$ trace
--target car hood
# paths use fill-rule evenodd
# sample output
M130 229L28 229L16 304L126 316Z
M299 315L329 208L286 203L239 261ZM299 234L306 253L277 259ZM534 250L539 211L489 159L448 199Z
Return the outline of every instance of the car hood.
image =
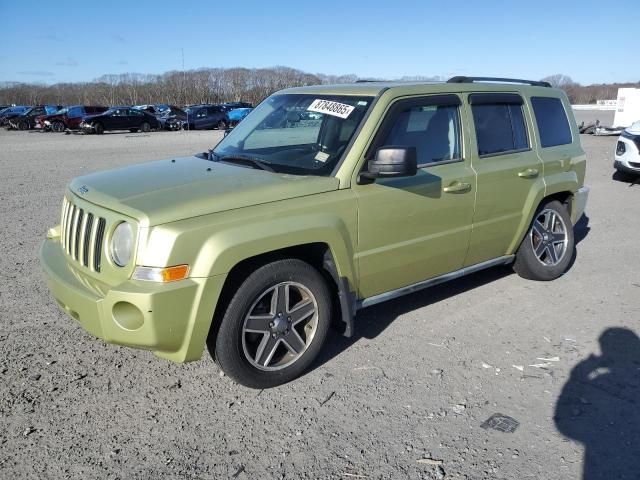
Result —
M303 176L282 174L210 161L194 156L145 163L108 171L91 174L74 179L69 186L71 192L90 202L137 219L142 227L157 225L198 216L330 191L338 189L339 181L333 177Z

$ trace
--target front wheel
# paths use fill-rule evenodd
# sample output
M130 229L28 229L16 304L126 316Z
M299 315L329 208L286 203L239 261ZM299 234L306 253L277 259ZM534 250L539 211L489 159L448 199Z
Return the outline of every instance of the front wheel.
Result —
M555 200L542 204L535 215L529 230L517 252L513 268L521 277L532 280L547 281L556 279L566 272L574 252L574 235L572 223L567 210L563 204Z
M28 130L29 128L29 124L25 121L20 121L18 125L18 129L21 130Z
M228 125L224 120L221 120L217 123L216 128L219 130L226 130Z
M140 127L140 131L144 133L147 133L151 130L150 125L148 122L143 122Z
M239 383L252 388L270 388L290 381L301 375L309 366L319 352L325 340L331 319L331 298L326 284L321 274L309 264L296 259L287 259L270 263L259 268L249 275L236 291L226 309L213 347L215 359L226 374Z
M94 129L95 133L99 135L104 133L104 128L102 124L100 123L95 123L94 125Z
M65 126L63 122L59 121L55 121L51 124L51 128L54 132L58 132L59 133L64 131L65 130Z

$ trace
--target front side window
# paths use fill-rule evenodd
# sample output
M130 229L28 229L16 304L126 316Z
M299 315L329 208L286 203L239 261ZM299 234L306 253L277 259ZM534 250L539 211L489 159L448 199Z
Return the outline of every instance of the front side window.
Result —
M295 174L329 176L341 158L372 102L374 97L338 95L294 94L276 94L261 103L220 142L213 152L216 159L224 161L225 157L249 156L266 164L276 171Z
M529 148L525 122L521 104L511 103L489 103L485 104L472 104L472 111L478 147L479 156L497 154L524 150Z
M540 141L543 148L573 143L571 131L565 110L559 98L543 97L532 97L531 102L536 120L540 137Z
M416 148L418 166L444 161L461 159L460 124L458 106L454 105L428 105L409 106L398 113L390 130L381 146L412 146Z
M83 107L77 106L69 108L67 113L68 117L73 118L80 117L84 116L84 111Z

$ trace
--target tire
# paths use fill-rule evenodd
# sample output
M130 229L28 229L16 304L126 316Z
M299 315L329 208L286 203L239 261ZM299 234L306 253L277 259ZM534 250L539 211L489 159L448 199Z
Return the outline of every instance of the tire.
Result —
M227 122L223 121L225 120L221 120L216 124L216 128L219 130L226 130L228 126Z
M548 281L556 279L565 273L572 259L575 247L573 226L566 207L556 199L540 205L533 218L532 223L516 254L516 258L513 267L518 275L527 279L541 281Z
M149 123L147 122L143 122L140 127L140 131L144 133L146 133L150 132L151 128Z
M93 125L94 127L94 132L99 135L103 134L104 132L104 127L102 124L98 122Z
M52 131L60 133L65 131L65 126L63 122L58 121L54 121L51 125L51 127Z
M289 382L302 374L319 353L326 337L331 320L332 303L329 291L322 275L310 265L298 259L284 259L267 264L252 272L236 291L226 307L216 338L209 340L215 359L224 372L236 382L251 388L270 388Z
M27 122L25 121L20 121L18 124L18 129L21 130L28 130L29 128L29 126Z

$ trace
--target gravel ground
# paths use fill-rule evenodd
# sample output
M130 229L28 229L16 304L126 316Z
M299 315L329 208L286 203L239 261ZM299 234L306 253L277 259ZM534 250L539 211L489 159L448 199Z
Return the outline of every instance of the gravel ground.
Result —
M0 478L245 479L563 479L594 478L638 478L640 415L637 406L640 390L640 279L637 246L640 187L611 179L615 137L582 137L589 161L587 182L593 187L585 216L576 228L577 256L569 273L554 282L538 283L521 279L506 268L497 268L358 312L355 338L348 340L332 334L321 358L304 378L273 390L255 391L238 386L223 376L206 353L201 362L175 365L144 352L106 344L88 335L59 309L47 291L36 255L47 228L58 221L63 189L73 176L121 165L203 151L219 137L218 131L84 136L1 131L0 136L0 210L2 222L0 241ZM496 412L514 418L519 424L513 433L481 428L481 424Z

